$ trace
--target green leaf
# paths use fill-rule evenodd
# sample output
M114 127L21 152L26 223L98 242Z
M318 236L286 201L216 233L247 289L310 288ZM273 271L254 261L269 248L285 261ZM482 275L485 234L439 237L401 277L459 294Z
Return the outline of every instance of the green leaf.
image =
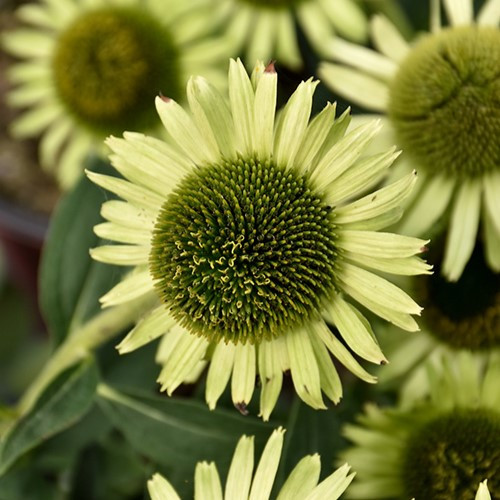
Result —
M226 474L238 439L244 434L255 436L256 450L261 450L275 425L266 424L255 418L241 416L235 411L210 411L205 403L162 396L146 396L135 393L120 393L108 386L100 386L98 392L98 402L115 426L123 432L129 444L138 451L166 468L168 477L179 493L186 490L186 484L192 484L196 462L204 460L215 461L222 478Z
M85 177L62 199L51 219L51 224L42 256L40 272L40 306L54 342L56 345L61 343L72 328L81 324L100 309L98 299L118 281L123 271L116 266L103 265L92 260L89 254L89 248L97 246L100 240L93 232L93 227L101 221L100 210L102 202L109 196ZM109 166L96 160L88 167L94 171L109 173Z
M25 453L76 422L89 410L94 400L94 396L99 377L95 363L90 359L61 373L44 391L31 411L17 421L4 438L0 450L0 475L4 473L15 461Z

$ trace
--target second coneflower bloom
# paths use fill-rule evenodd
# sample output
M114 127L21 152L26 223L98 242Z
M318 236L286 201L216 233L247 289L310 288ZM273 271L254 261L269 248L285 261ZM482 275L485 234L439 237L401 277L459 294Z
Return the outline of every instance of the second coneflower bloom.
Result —
M57 2L44 0L20 7L18 17L27 25L4 34L2 41L5 48L20 59L9 71L9 77L15 87L7 96L8 103L25 110L11 126L15 137L40 137L40 161L43 167L54 172L63 188L70 188L83 173L83 160L90 152L101 151L103 140L110 134L129 129L153 131L160 126L153 104L154 97L160 91L183 100L185 85L190 74L202 74L223 82L223 66L228 54L225 42L210 36L211 25L206 22L206 11L198 1L186 2L155 0L140 1L136 0L61 0Z
M319 73L331 88L371 110L385 113L386 129L404 151L401 168L416 169L423 177L406 214L402 232L416 235L425 234L442 218L449 225L448 236L442 271L449 281L457 281L473 251L480 220L482 224L485 253L489 265L496 272L500 271L500 97L497 63L500 59L500 0L487 0L474 21L473 0L431 0L431 32L421 36L410 45L392 24L382 17L376 17L371 26L376 51L337 40L329 45L331 57L345 65L323 63ZM442 2L450 25L444 26L439 15Z
M426 241L378 231L400 218L402 201L408 196L417 178L413 172L381 190L370 191L399 154L392 149L370 157L362 154L380 127L376 121L345 134L349 119L347 113L335 120L335 107L329 104L310 121L312 99L317 81L302 82L275 120L277 77L273 67L256 66L250 79L241 62L231 61L229 72L229 99L221 95L207 80L194 76L187 85L189 112L169 98L156 98L158 112L169 136L169 143L134 133L125 133L123 139L109 138L112 163L125 180L89 172L90 179L125 200L105 202L102 213L109 222L96 226L97 235L121 243L92 249L92 257L106 263L136 267L135 271L101 299L105 306L120 304L155 289L159 305L131 331L118 347L123 354L163 335L157 359L164 365L159 377L161 388L170 394L183 382L195 380L209 361L206 398L212 409L231 378L232 401L243 411L252 398L257 373L261 382L261 415L267 420L281 391L283 372L289 370L298 396L313 408L325 408L322 393L337 403L343 391L331 355L366 382L376 381L361 366L352 354L378 364L386 362L366 318L358 310L356 303L410 332L418 328L412 316L422 309L404 292L376 272L411 275L429 272L429 267L417 257ZM327 322L337 327L339 335L329 330Z

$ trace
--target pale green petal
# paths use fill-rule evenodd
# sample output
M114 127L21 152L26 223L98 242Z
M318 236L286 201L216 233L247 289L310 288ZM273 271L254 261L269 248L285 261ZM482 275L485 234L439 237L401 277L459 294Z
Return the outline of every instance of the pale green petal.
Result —
M209 463L205 462L200 462L196 464L195 473L195 492L194 496L195 500L223 500L222 489L219 476L215 465L213 462Z
M163 303L138 322L138 323L116 347L120 354L131 352L161 336L168 332L176 323L175 319L171 315L169 311Z
M344 345L337 339L324 322L317 322L309 326L313 331L324 344L336 359L355 375L361 379L369 383L377 383L377 378L367 372L355 359Z
M487 0L482 6L478 14L477 19L477 24L485 26L498 26L500 19L500 0Z
M396 311L409 314L420 314L422 309L411 297L394 284L383 278L375 274L354 265L344 263L338 278L351 289L355 289L360 293L364 295L372 301L386 307L390 307Z
M259 345L258 352L258 359L259 375L261 383L260 410L260 415L264 421L268 421L271 413L274 408L280 393L282 387L283 373L279 358L279 353L276 347L276 342L273 340L269 341L264 341Z
M216 88L205 79L201 77L191 77L187 86L187 94L190 107L193 113L199 129L206 140L210 137L224 157L229 158L234 155L234 149L235 145L234 136L234 132L235 126L232 119L230 110L226 100L222 96Z
M163 365L167 362L169 358L176 348L176 346L180 340L180 339L184 337L186 333L186 329L176 322L172 325L167 333L161 337L158 347L155 354L155 362L158 364Z
M205 398L208 405L211 410L215 409L217 401L227 386L233 368L236 348L234 344L221 342L216 345L210 364L207 377Z
M283 110L276 130L274 146L274 159L278 165L292 166L301 144L304 135L307 128L312 107L312 99L315 89L319 82L311 79L305 82L301 82L289 100Z
M281 427L273 432L266 445L259 461L252 484L248 500L267 500L270 495L281 456L283 444L283 435L285 431Z
M319 66L318 73L322 81L335 92L337 92L344 97L370 110L375 111L386 112L389 98L387 84L358 70L345 67L337 64L322 62Z
M388 151L361 159L356 162L340 176L331 183L328 188L330 195L337 203L341 203L350 198L363 192L379 183L386 173L386 171L398 157L402 151L396 151L393 146Z
M455 281L459 279L471 255L475 245L480 213L481 185L479 181L474 181L470 180L463 183L459 189L452 208L450 227L447 238L446 247L442 270L447 279L451 281Z
M141 296L153 291L154 287L149 270L141 270L129 273L126 277L103 296L99 299L103 307L108 307L124 303L136 299Z
M190 372L194 369L205 354L208 344L206 339L191 334L186 331L179 340L170 356L164 365L157 380L161 385L161 391L166 391L170 397L174 390L189 376Z
M319 369L309 337L306 331L301 328L286 332L286 341L290 363L290 371L295 389L299 397L310 406L316 409L326 409L321 394L321 385Z
M251 485L254 462L254 437L242 436L238 442L231 463L229 470L225 488L225 499L230 500L247 500Z
M318 454L303 457L298 464L294 468L288 477L280 491L277 500L303 500L314 488L317 484L320 476L321 464L320 458Z
M331 316L332 320L349 347L357 354L363 358L374 363L381 364L388 363L386 359L374 337L373 333L369 324L354 307L342 299L340 295L336 294L332 300L323 302L326 310Z
M401 223L400 231L405 234L409 234L418 236L423 234L436 223L443 214L448 206L455 187L455 180L442 176L433 176L424 181L424 185L421 190L420 194L412 206L405 212L405 216Z
M417 179L415 171L392 184L380 189L348 205L336 209L336 216L335 220L336 224L346 224L366 220L385 215L392 209L400 207L402 203L410 194Z
M49 81L51 77L51 70L43 59L41 60L28 60L28 62L20 62L8 68L6 74L9 80L13 84L29 84L35 82L43 83Z
M52 98L52 87L50 83L45 81L43 82L33 82L30 84L26 84L10 91L6 97L6 101L10 106L17 107L26 107L34 105L39 102Z
M206 142L195 125L191 117L181 106L171 99L165 98L157 97L155 101L157 111L164 126L175 142L193 162L200 164L217 162L218 157L217 151Z
M326 43L331 58L339 62L346 64L374 77L388 82L393 79L398 69L397 64L391 59L375 51L347 41L338 38L334 38Z
M276 22L274 29L276 32L276 50L275 54L278 61L282 62L291 68L300 68L303 64L299 46L298 44L294 18L290 15L280 15L275 17Z
M322 500L326 499L333 500L337 500L347 488L353 479L355 475L354 473L347 475L350 469L349 465L345 464L338 469L319 484L304 500Z
M362 154L367 144L371 142L381 128L380 122L374 120L348 133L331 148L323 157L315 167L311 176L311 180L320 192L325 191L326 196L328 201L332 201L332 195L328 189L329 185L350 167Z
M388 259L380 257L374 257L358 254L349 254L346 258L352 263L387 273L404 276L411 276L423 274L432 274L432 265L427 264L426 262L418 257L396 258L392 258Z
M253 146L258 158L264 160L270 157L272 153L274 124L276 107L277 85L277 74L272 65L263 71L256 84L255 90L254 111L254 123L260 125L253 129L254 133ZM248 140L249 144L252 143Z
M148 245L151 238L151 230L145 229L132 228L108 222L106 223L102 223L94 226L94 233L101 238L117 242L142 245Z
M349 252L358 253L363 255L390 259L395 258L410 257L426 250L426 246L430 241L391 233L367 231L341 230L338 232L339 236L336 246Z
M343 393L342 386L339 376L330 356L328 349L315 332L314 329L309 328L307 329L317 362L320 375L321 387L322 390L329 399L336 404L339 403Z
M183 170L169 167L170 159L166 157L162 159L154 160L146 156L138 149L136 145L126 140L111 137L106 140L106 144L116 153L109 156L112 164L126 179L155 193L165 198L171 190L175 188L177 184L184 174Z
M118 200L110 200L102 204L101 211L102 217L114 223L134 229L146 229L150 231L154 228L155 219L151 217L149 213L126 202Z
M475 500L491 500L491 498L487 485L487 480L485 480L480 483L477 493L475 497Z
M496 228L490 218L489 214L484 210L483 221L483 230L485 246L485 256L489 266L496 272L500 272L500 232L496 230Z
M95 248L89 250L92 258L100 262L117 265L129 266L144 265L148 263L150 250L149 246L127 245L105 245Z
M295 166L302 172L306 172L310 170L313 162L328 136L334 124L336 109L336 104L332 104L328 102L321 112L317 114L309 124L303 138L295 159Z
M57 166L57 158L63 146L67 141L75 125L68 119L61 116L60 119L55 120L49 127L41 139L40 144L40 162L43 168L50 170Z
M278 23L277 18L280 14L273 11L273 9L259 9L258 15L254 17L248 33L249 39L247 43L247 47L245 61L248 66L253 67L258 60L269 61L275 53L276 33L274 26ZM287 11L284 15L290 15Z
M333 25L336 31L346 38L358 42L365 42L367 35L368 25L365 13L358 4L350 0L336 0L333 2L329 0L318 0L326 16Z
M497 350L496 356L495 354L490 354L490 362L487 370L484 376L481 388L480 400L483 405L495 409L500 408L500 392L498 389L498 380L500 380L500 357Z
M486 209L489 213L491 220L496 227L496 231L500 233L500 172L493 172L483 178L484 200Z
M1 39L3 48L7 50L10 54L23 58L42 58L49 57L53 50L55 42L54 37L49 33L44 31L32 29L18 29L3 34Z
M151 496L151 500L181 500L174 489L169 482L157 473L148 481L147 485L149 494Z
M16 12L17 17L25 23L45 28L53 29L58 27L59 22L45 6L34 4L28 4L20 7Z
M328 57L328 53L325 49L324 41L333 35L333 27L330 21L324 14L323 10L317 2L299 2L296 8L297 16L301 27L309 40L314 47L316 51L324 57Z
M254 105L255 99L253 87L246 71L240 59L236 61L230 59L229 72L229 95L233 119L235 126L236 142L238 150L242 155L250 155L256 150L255 137L254 133L256 129L254 121ZM269 122L266 127L269 128Z
M370 26L374 44L377 49L388 57L397 62L404 60L410 51L410 47L399 31L397 29L387 18L381 15L376 15L372 20Z
M452 26L463 25L468 25L472 24L473 20L473 0L443 0L443 2L448 18Z
M164 199L158 195L144 188L119 178L100 174L86 170L86 174L92 182L114 193L138 208L146 210L149 216L156 218L156 214L163 204Z
M399 221L403 214L403 206L397 206L374 217L367 219L356 220L349 223L345 223L344 226L349 229L358 230L376 231L391 226Z
M83 177L85 161L92 149L94 139L89 135L79 132L75 132L74 136L69 140L67 145L63 149L59 158L57 166L58 170L57 174L59 182L64 191L70 189Z
M58 106L55 102L49 101L33 108L23 114L12 123L10 130L13 136L17 138L25 138L35 136L39 134L51 124L60 118L63 112L59 105Z
M255 387L256 367L256 357L255 346L248 343L246 344L237 343L235 352L233 373L231 383L231 391L233 403L244 411L251 399Z

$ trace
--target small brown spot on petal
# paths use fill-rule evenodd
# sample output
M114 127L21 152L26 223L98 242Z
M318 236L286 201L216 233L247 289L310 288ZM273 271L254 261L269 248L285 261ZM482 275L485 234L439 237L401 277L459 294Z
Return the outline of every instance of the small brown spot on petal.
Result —
M243 402L239 403L236 403L235 406L242 415L247 416L249 413L247 407L247 405Z

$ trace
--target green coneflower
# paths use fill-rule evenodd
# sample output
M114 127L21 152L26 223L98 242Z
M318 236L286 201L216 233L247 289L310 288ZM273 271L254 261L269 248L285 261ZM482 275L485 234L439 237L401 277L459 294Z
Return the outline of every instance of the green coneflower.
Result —
M39 3L22 6L18 11L19 18L31 27L15 29L2 37L3 47L22 60L10 69L9 76L15 87L7 96L9 103L27 110L13 123L12 132L17 137L41 136L40 159L42 166L55 172L62 186L70 187L83 172L82 159L92 150L101 149L104 138L112 133L120 133L126 129L152 130L160 127L152 101L159 91L183 99L186 81L191 74L203 74L223 82L223 62L228 54L226 45L221 40L207 37L210 28L204 18L206 12L199 2L148 0L144 2L136 0L65 0L57 1L43 0Z
M381 409L374 406L369 406L356 425L346 425L345 434L355 445L342 453L341 460L348 460L357 472L357 481L349 488L348 497L364 499L390 498L404 499L413 497L417 500L474 500L479 483L487 479L479 489L476 498L488 498L488 487L494 499L500 494L500 393L498 389L498 378L500 374L500 358L497 353L486 359L463 352L457 355L446 356L427 365L427 378L428 398L414 397L412 404L401 407Z
M163 366L158 380L169 395L183 382L195 380L209 359L206 399L212 409L232 376L232 401L243 411L251 399L257 373L261 382L261 415L267 420L281 391L283 372L289 370L298 396L314 408L325 408L321 392L336 403L341 396L341 385L330 354L363 380L375 382L325 323L332 322L355 354L377 364L386 362L368 322L351 299L405 330L419 329L411 314L420 314L421 308L402 290L370 270L406 275L429 273L429 266L415 255L422 251L426 241L378 231L401 217L400 203L408 196L416 180L415 172L382 189L370 191L398 155L394 149L371 156L361 155L380 127L375 121L345 135L349 120L347 112L335 121L335 106L329 104L310 122L313 93L318 82L302 82L275 121L277 77L273 66L257 65L250 79L241 62L231 61L229 71L229 101L202 77L192 77L187 88L190 113L169 98L156 98L157 109L170 138L168 144L137 133L124 133L124 139L109 138L112 164L127 180L89 173L91 180L126 200L105 202L102 213L109 222L96 226L97 235L122 243L92 249L94 259L116 265L136 266L136 270L101 299L105 306L119 304L156 289L160 301L157 308L131 331L118 347L121 353L129 352L163 335L157 359Z
M284 430L278 427L271 435L265 447L254 473L254 450L253 437L242 436L237 444L229 470L224 490L223 490L215 463L200 462L196 465L194 484L194 499L199 500L239 499L244 500L266 500L270 498L282 451ZM319 454L305 456L294 468L277 495L277 500L337 500L354 478L354 473L349 474L350 468L346 463L318 484L321 466ZM181 500L169 482L159 474L155 474L148 483L148 489L152 500Z
M477 245L459 280L455 282L449 282L439 274L442 260L442 245L432 244L428 253L428 261L434 265L434 274L417 279L409 278L406 287L424 308L420 322L422 332L414 336L396 332L390 325L381 329L381 342L391 363L379 372L381 382L388 382L407 375L408 392L418 392L424 389L422 382L424 368L422 364L425 359L439 357L442 351L451 352L466 350L481 354L500 347L500 275L492 272L485 261L481 245ZM383 340L387 338L387 346Z
M330 45L331 57L350 67L323 62L319 73L331 88L371 110L384 113L387 132L404 151L401 168L416 169L423 178L408 210L401 231L417 235L425 233L443 216L449 217L448 241L442 271L452 282L459 278L473 250L480 219L484 235L486 256L491 268L500 272L500 105L500 92L498 84L498 61L500 57L500 0L488 0L473 22L473 0L442 0L451 26L441 26L439 0L431 0L431 33L421 36L410 46L394 26L382 17L375 17L371 26L374 44L379 52L337 40Z
M267 60L275 59L281 64L295 69L303 65L298 43L295 23L297 22L314 49L319 53L324 55L325 40L334 35L335 31L349 39L361 42L366 40L368 24L366 17L359 5L351 0L214 0L215 15L219 18L222 25L227 27L225 31L236 53L243 51L245 55L245 61L251 68L257 60Z

